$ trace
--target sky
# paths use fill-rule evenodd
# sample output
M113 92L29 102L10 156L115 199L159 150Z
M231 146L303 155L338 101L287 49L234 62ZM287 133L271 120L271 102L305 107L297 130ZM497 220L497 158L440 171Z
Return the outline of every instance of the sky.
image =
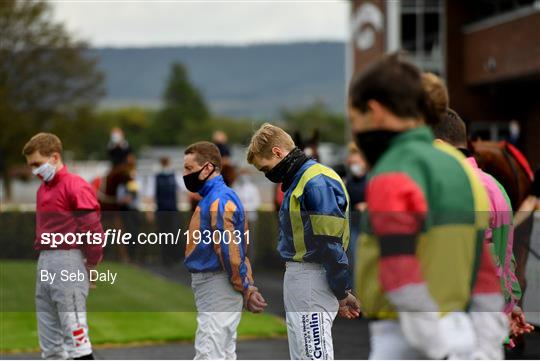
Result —
M143 1L99 1L51 0L54 18L64 23L68 29L84 40L89 41L92 46L110 46L117 47L140 46L195 45L239 45L256 43L331 40L345 41L348 29L349 1L343 0L314 0L306 1L292 0L270 1L260 0L224 1L188 0L164 1L153 0Z

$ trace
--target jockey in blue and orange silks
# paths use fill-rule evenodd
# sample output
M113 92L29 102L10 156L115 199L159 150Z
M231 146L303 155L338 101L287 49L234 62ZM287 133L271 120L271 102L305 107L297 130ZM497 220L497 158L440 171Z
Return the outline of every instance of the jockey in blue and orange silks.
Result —
M198 325L195 338L195 359L236 359L236 330L241 318L242 305L253 313L262 312L266 306L266 302L255 286L247 253L249 236L244 208L237 194L226 185L220 173L221 167L221 157L217 146L209 142L199 142L191 145L186 149L184 159L184 183L189 191L198 193L202 198L195 210L189 226L184 264L191 274L197 312L197 321Z

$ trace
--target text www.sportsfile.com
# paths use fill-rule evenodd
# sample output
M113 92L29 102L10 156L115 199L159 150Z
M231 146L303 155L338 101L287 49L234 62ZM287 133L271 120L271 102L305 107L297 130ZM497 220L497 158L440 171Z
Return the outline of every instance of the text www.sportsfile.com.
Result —
M108 245L176 245L182 242L189 244L233 244L238 245L244 243L249 244L249 229L243 232L239 230L194 230L194 231L178 229L177 232L146 232L137 233L135 238L134 234L117 229L108 229L102 233L94 233L89 231L76 233L43 233L40 235L41 245L48 245L52 248L57 248L63 245L100 245L105 248Z

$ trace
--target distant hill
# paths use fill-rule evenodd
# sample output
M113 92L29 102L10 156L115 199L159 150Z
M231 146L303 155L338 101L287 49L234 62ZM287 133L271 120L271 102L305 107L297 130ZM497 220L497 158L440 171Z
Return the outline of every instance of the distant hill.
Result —
M214 114L242 117L272 117L277 115L282 108L298 108L320 100L332 109L338 111L343 111L345 91L345 44L338 42L318 42L312 43L272 44L243 46L158 47L154 48L95 48L90 50L100 58L100 67L106 75L106 88L107 94L102 103L101 107L117 107L135 104L150 107L159 107L171 62L178 61L184 63L189 70L191 79L204 95Z

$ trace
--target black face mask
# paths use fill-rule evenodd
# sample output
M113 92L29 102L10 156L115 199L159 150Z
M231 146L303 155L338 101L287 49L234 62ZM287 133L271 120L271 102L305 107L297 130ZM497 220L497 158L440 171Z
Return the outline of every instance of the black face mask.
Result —
M265 173L266 178L275 183L281 183L285 184L296 172L309 158L298 148L294 148L294 149L269 171Z
M282 160L273 168L265 173L265 177L269 180L274 183L280 183L282 180L284 176L284 172L281 170L285 168L284 167L279 165L282 164L283 160Z
M370 131L355 133L355 138L356 144L362 151L368 162L372 168L381 156L386 152L391 142L400 132L385 130L372 130Z
M210 176L214 173L215 169L215 166L213 169L211 173L209 173L207 177L202 180L199 179L199 176L206 166L205 164L200 170L183 176L183 178L186 188L190 191L196 193L200 191L204 184Z

